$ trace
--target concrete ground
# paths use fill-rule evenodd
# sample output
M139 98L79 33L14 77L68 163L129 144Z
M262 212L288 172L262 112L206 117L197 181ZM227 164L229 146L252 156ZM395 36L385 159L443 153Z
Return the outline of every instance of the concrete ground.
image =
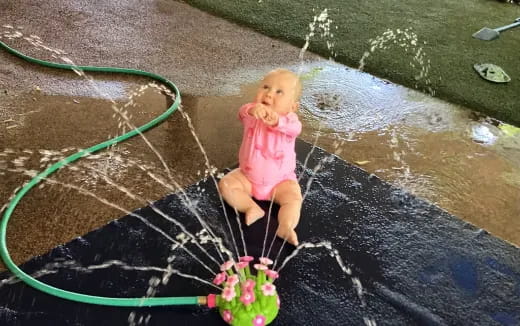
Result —
M212 164L218 168L228 167L236 163L241 129L235 118L236 109L251 98L255 83L266 71L281 66L297 69L301 66L300 49L240 27L176 1L161 0L150 2L62 1L38 3L23 1L0 3L1 40L23 53L42 59L59 62L65 57L80 65L128 67L157 73L173 81L180 88L184 108L190 116ZM520 215L520 208L516 202L519 193L517 138L507 139L507 144L496 150L481 134L500 135L496 125L467 111L350 70L306 52L304 69L309 87L303 99L302 119L306 127L302 138L312 142L319 128L325 133L318 144L332 151L343 148L342 157L413 191L446 209L511 242L519 244L520 224L515 218ZM136 91L150 81L141 78L104 74L88 75L91 79L27 63L2 50L0 56L0 169L2 180L0 199L4 204L19 185L29 178L23 173L43 166L79 149L94 145L122 131L119 121L113 118L112 100L122 107L133 97L132 123L139 125L164 111L170 103L169 99L150 88ZM146 204L123 196L121 191L107 184L97 172L103 171L120 185L150 200L160 199L170 191L157 186L143 171L143 167L160 175L165 174L160 161L142 139L132 139L97 157L60 172L56 178L65 184L84 187L99 198L81 195L65 186L46 186L30 193L21 203L11 219L8 231L8 246L15 262L20 263L83 234ZM206 169L204 159L186 123L179 113L145 135L183 185L193 183ZM336 77L353 74L350 88L330 91L331 84L344 84L313 77L329 73ZM329 110L344 104L359 114L347 116ZM405 129L407 135L422 135L412 143L394 135ZM31 45L38 37L47 48L63 50L67 54L57 55L42 46ZM445 179L452 181L438 191L425 187ZM424 153L415 149L418 145L431 149L426 159L414 165ZM126 211L121 211L100 203L100 198L116 203ZM451 163L470 161L474 169L463 165L450 169ZM361 124L351 124L357 115L363 117ZM372 90L386 92L379 100ZM356 97L349 94L360 95L361 100L352 105ZM403 164L402 156L414 156ZM410 123L425 120L420 127ZM397 127L405 121L407 128ZM395 114L395 108L405 108ZM458 170L455 176L449 170Z

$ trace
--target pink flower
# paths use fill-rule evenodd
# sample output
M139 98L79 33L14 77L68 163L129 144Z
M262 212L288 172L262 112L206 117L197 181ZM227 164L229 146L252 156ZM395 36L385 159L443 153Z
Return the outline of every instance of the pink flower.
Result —
M224 272L228 270L233 267L234 263L234 261L232 260L230 260L228 261L223 264L222 264L220 268L221 272Z
M242 269L248 266L249 263L247 262L238 262L240 263L236 263L235 266L237 270Z
M239 278L237 274L232 274L234 275L229 276L227 280L226 285L230 287L234 287L239 281Z
M242 262L250 262L254 260L254 257L250 256L241 256L243 257L239 257L239 261Z
M259 260L261 264L268 266L266 265L272 265L273 263L274 262L270 259L266 257L261 257Z
M262 293L266 296L271 296L275 294L276 292L276 288L273 284L269 283L266 283L261 286Z
M255 326L264 326L265 324L266 318L262 315L258 315L253 319L252 324Z
M242 283L242 290L245 291L252 291L252 290L255 286L256 282L253 280L249 279Z
M225 272L220 272L222 273L217 274L214 279L213 282L215 285L219 285L223 283L226 279L227 276Z
M222 314L222 317L225 322L229 323L233 320L233 316L230 310L224 310Z
M265 274L270 278L274 280L278 278L279 276L278 272L277 272L269 269L265 271Z
M266 270L268 269L267 266L266 266L262 264L254 264L254 268L258 270Z
M222 295L221 295L223 299L229 302L233 299L236 295L235 291L233 287L225 287L223 291L222 290Z
M280 308L280 299L278 295L277 296L276 300L277 298L277 307Z
M240 300L243 304L247 306L248 305L255 301L255 297L253 292L251 291L245 291L240 298Z

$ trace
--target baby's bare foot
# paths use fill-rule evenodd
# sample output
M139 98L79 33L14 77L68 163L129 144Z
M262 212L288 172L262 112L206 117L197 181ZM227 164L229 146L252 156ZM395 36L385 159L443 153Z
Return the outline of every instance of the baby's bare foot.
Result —
M254 206L246 211L245 214L245 222L247 226L251 225L252 224L265 215L265 212L258 206Z
M276 232L277 236L281 238L286 240L289 243L295 246L299 245L298 244L298 240L296 232L288 226L284 226L280 225L277 230Z

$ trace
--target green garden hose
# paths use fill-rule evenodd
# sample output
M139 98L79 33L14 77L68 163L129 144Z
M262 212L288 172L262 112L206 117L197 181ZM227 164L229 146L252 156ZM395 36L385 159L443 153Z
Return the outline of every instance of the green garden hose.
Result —
M57 170L85 156L96 152L135 136L162 122L174 112L180 106L180 92L172 82L156 74L138 70L108 67L78 66L48 62L27 56L11 48L4 43L0 41L0 46L9 52L29 62L48 67L69 70L78 70L94 72L104 72L129 74L149 77L166 85L175 95L174 103L163 113L148 123L129 132L73 154L47 168L32 179L22 188L18 191L6 209L0 224L0 255L7 268L16 276L28 285L43 292L62 298L84 303L113 306L150 306L206 304L207 297L203 296L187 297L163 297L141 298L119 298L94 296L68 291L51 286L33 278L20 269L12 260L6 247L6 231L9 219L19 202L28 191Z

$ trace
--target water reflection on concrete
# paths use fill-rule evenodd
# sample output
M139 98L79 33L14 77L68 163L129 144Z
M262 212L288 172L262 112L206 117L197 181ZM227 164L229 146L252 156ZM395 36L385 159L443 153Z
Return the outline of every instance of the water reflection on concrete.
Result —
M334 141L343 140L341 156L347 161L359 165L369 173L374 173L386 180L402 187L438 205L449 212L506 240L520 245L520 205L518 201L520 194L520 135L510 136L498 129L500 122L479 116L470 110L446 103L430 96L383 81L366 74L330 63L321 63L311 68L320 72L307 81L301 114L306 123L302 138L311 142L321 128L318 144L331 151L335 150Z

